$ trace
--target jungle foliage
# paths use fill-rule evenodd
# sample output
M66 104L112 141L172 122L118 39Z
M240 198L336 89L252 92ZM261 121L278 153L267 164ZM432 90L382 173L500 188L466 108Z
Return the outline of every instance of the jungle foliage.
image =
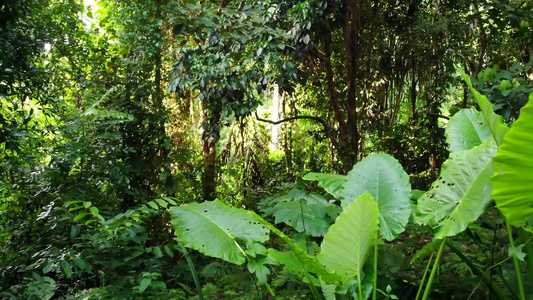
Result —
M0 299L530 299L533 295L533 8L531 1L489 0L276 0L232 1L110 0L88 1L52 0L8 0L0 3Z

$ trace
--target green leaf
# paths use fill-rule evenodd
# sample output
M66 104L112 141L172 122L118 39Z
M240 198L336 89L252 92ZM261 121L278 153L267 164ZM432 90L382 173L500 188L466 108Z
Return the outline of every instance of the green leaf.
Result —
M77 221L83 218L88 215L90 214L86 212L83 212L79 214L74 218L74 221Z
M67 278L70 278L72 275L72 268L70 264L71 263L65 262L67 261L62 261L61 264L63 270Z
M341 199L343 188L344 190L343 186L346 181L346 175L330 174L320 173L316 173L310 172L302 178L305 180L314 181L318 181L319 186L325 189L326 191L337 199Z
M167 201L169 204L173 205L177 205L176 201L170 197L164 197L163 199Z
M160 209L159 208L157 204L153 201L150 201L146 204L148 205L152 208L156 210Z
M55 280L49 277L46 276L42 278L43 281L47 283L47 284L43 286L43 289L41 289L39 294L39 299L43 300L47 300L52 299L52 298L55 294L57 287ZM31 287L27 290L31 292Z
M254 215L256 219L268 229L270 230L284 241L292 251L287 253L284 252L286 258L290 256L290 260L295 261L298 265L298 271L302 273L312 273L316 274L320 277L327 283L331 283L343 280L340 276L326 270L324 266L318 262L317 256L311 256L284 233L258 215L254 212L250 212L250 214ZM275 250L269 248L268 252L268 256L274 259L275 261L279 262L281 261L273 257ZM320 285L318 281L309 283L311 284ZM306 274L304 281L309 282Z
M305 232L310 235L316 237L323 236L327 231L330 225L325 219L326 211L326 206L322 204L304 204L300 202L300 201L282 202L275 205L274 207L264 210L265 212L274 216L276 224L283 222L294 228L299 232Z
M142 294L150 285L152 281L153 280L149 277L144 277L141 281L139 285L139 292Z
M504 91L512 87L514 85L508 80L505 79L501 81L499 87L501 91Z
M166 290L167 288L165 282L161 281L154 281L153 283L152 281L152 286L156 288L158 288L162 290Z
M514 256L521 261L525 261L525 259L526 253L522 252L522 248L524 247L524 244L522 244L515 247L509 247L509 253L508 253L510 257Z
M377 205L370 193L365 193L349 204L339 216L326 235L321 245L321 252L318 257L320 262L325 265L327 269L343 275L347 278L354 276L358 278L362 278L362 269L366 259L370 251L376 242L379 222L379 214Z
M77 237L77 236L80 232L81 231L81 227L78 225L72 225L71 228L70 235L71 239L73 239Z
M174 257L174 254L170 248L169 245L165 245L163 249L164 249L165 253L172 258Z
M82 259L78 258L76 258L72 261L82 270L85 270L87 266L86 262Z
M161 199L155 199L155 203L156 201L158 205L159 204L162 208L166 208L168 205L168 204L165 200Z
M252 257L256 257L258 255L265 255L267 251L266 247L263 245L259 243L253 243L247 247L248 249L244 252L248 255Z
M410 203L411 189L408 176L398 161L388 154L378 153L380 154L371 154L354 166L347 176L347 181L344 185L343 198L342 206L345 207L358 196L368 192L372 195L378 205L380 217L380 232L384 239L388 240L392 240L403 232L411 214L411 207Z
M157 258L159 258L163 257L162 251L160 247L155 247L153 248L154 254Z
M500 145L502 141L503 137L510 128L506 125L505 125L501 116L494 113L493 108L493 104L488 101L486 96L483 95L474 89L469 76L461 70L459 70L464 80L468 85L482 112L492 132L492 134L497 144Z
M485 210L491 202L491 187L489 181L490 177L493 172L492 165L492 156L496 154L497 147L495 140L491 139L469 150L451 154L449 159L443 163L440 176L432 185L431 189L418 201L418 223L435 226L439 226L435 236L438 240L448 236L456 235L466 229L469 224L477 219Z
M48 273L53 269L54 265L51 263L47 264L43 269L43 271L42 269L43 274L47 274Z
M493 158L494 174L491 179L493 190L492 196L496 202L497 206L510 224L517 227L525 227L529 231L533 231L533 132L533 92L529 96L529 101L520 111L520 116L513 124L510 130L505 136L502 143L498 149L498 154Z
M81 209L86 208L82 205L78 205L80 206L76 206L74 207L69 209L69 212L75 211Z
M171 208L170 212L175 233L179 240L187 247L197 250L206 255L223 259L236 264L241 264L245 262L245 258L244 251L236 240L242 240L246 242L264 242L269 239L268 230L265 226L259 223L254 215L247 211L242 209L234 208L228 206L219 201L211 201L213 202L193 203Z
M267 280L268 276L271 273L269 269L264 265L267 261L268 257L265 257L258 260L250 260L248 264L248 268L249 272L253 273L256 275L259 284L264 284Z
M307 252L296 245L295 247L296 251L286 251L284 252L273 249L268 249L268 257L274 260L278 264L283 265L285 270L300 277L304 282L308 282L305 276L304 268L308 272L316 275L322 279L325 283L335 283L342 281L342 277L326 269L318 260L315 256L310 256ZM316 282L312 282L312 284L319 285L318 279L312 277L311 280L316 279Z
M309 34L307 34L303 37L302 41L307 45L309 43L310 39L310 38Z
M335 292L336 290L336 286L332 284L326 284L325 282L321 281L321 287L322 293L325 299L328 300L336 300Z
M97 216L99 213L99 209L95 207L90 207L89 209L90 213L94 216Z
M413 189L411 195L410 199L416 201L423 196L426 192L426 191L415 189Z
M450 146L449 151L453 153L467 150L479 145L493 136L488 123L482 113L472 108L470 109L464 109L455 114L450 120L446 132L447 142Z

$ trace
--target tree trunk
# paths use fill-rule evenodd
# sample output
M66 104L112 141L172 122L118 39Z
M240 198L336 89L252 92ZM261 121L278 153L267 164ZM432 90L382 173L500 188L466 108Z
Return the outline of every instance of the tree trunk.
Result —
M438 98L439 74L439 66L437 62L434 68L435 73L434 80L433 93L431 97L428 97L427 109L429 113L428 118L429 123L428 125L428 129L430 133L430 145L429 149L430 161L430 169L434 171L437 169L437 160L436 147L438 136L438 115L440 114L439 107Z
M203 104L202 108L204 120L204 132L202 135L204 172L202 178L202 184L204 201L211 201L216 199L216 163L217 159L216 154L216 145L220 136L220 131L219 124L221 116L222 108L217 102L207 99Z
M210 201L215 200L216 196L216 145L217 139L213 138L209 138L208 140L203 140L203 153L204 169L204 173L202 179L202 183L204 199L206 201Z
M343 162L343 168L346 173L350 171L357 160L359 135L357 120L357 98L356 94L359 65L359 29L358 25L359 21L359 16L363 0L351 0L346 2L345 11L346 10L344 31L346 58L347 108L348 115L347 122L347 142L348 146L347 153L340 157Z
M417 123L416 122L418 118L416 107L417 95L417 81L416 77L415 64L413 59L412 73L411 82L410 92L412 116L413 123Z
M396 119L397 114L399 110L401 101L402 99L403 89L405 82L405 73L401 75L397 94L395 102L392 108L391 115L389 122L389 126L393 126Z
M290 141L292 138L292 127L290 123L286 124L284 124L283 133L284 131L283 140L283 148L285 153L286 171L288 175L292 175L293 173L292 160L292 150L290 147ZM286 99L287 98L283 97L282 106L282 112L284 118L286 115Z

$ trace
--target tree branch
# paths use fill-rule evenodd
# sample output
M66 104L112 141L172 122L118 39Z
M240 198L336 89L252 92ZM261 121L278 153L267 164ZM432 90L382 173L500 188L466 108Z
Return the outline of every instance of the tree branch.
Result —
M442 118L448 120L450 119L450 117L443 115L435 113L429 111L425 111L426 113L427 114L433 116L437 116L435 117Z
M325 121L318 117L314 116L298 116L290 117L275 121L270 120L261 118L257 113L256 111L255 113L255 117L256 115L257 120L275 125L281 124L281 123L294 120L301 119L309 119L314 120L321 124L328 132L329 128Z
M318 117L314 116L296 116L290 117L275 121L270 120L266 119L260 118L256 111L255 116L257 120L275 125L290 121L301 119L306 119L313 120L321 124L324 128L326 132L326 133L334 147L338 149L338 144L334 137L331 133L331 131L329 127L325 121Z

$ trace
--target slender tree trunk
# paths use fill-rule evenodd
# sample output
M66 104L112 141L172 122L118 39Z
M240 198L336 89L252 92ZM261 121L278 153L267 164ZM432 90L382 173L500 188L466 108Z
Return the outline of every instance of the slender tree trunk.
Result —
M430 165L430 170L437 170L437 162L436 145L438 137L438 115L440 114L439 109L438 98L439 94L437 90L439 85L439 67L437 62L434 68L434 82L433 93L431 97L428 97L428 110L430 113L428 116L429 123L430 141L429 153Z
M337 144L337 151L342 160L349 160L349 146L347 131L347 125L345 121L345 117L342 112L339 105L337 99L334 85L333 70L331 63L331 51L330 47L331 41L331 33L327 27L323 33L324 39L324 65L326 72L326 76L328 85L327 89L328 91L329 101L333 110L334 119L338 125L338 143L334 143L332 140L332 144ZM336 138L332 136L331 138Z
M205 201L211 201L216 199L216 145L220 136L220 132L218 125L221 115L222 108L208 99L203 108L204 116L204 122L208 127L203 129L210 131L206 131L202 134L204 173L202 179L203 195ZM211 107L209 114L208 111L206 105L210 105Z
M292 153L291 144L290 140L292 139L292 127L290 123L286 123L288 124L284 124L284 128L283 133L284 131L283 140L283 147L285 154L286 170L287 174L291 175L293 174L292 159ZM283 97L282 106L282 113L285 118L286 115L286 97Z
M400 76L400 81L396 98L394 105L392 108L391 117L389 121L389 125L391 126L394 124L400 105L402 97L404 85L405 83L405 74L402 74L401 78Z
M484 58L486 50L487 40L487 36L486 32L484 28L484 24L482 18L477 18L479 19L476 19L478 26L478 27L480 34L479 40L478 57L476 64L472 72L471 76L476 77L481 70L483 66L484 62ZM473 4L477 13L478 12L478 8L477 4Z
M210 138L207 140L203 140L203 153L204 169L204 173L202 179L202 183L204 198L205 201L213 201L216 197L216 144L217 140L214 138Z
M415 124L418 118L416 107L417 95L417 83L415 69L414 60L413 63L410 92L411 94L411 101L412 119Z
M348 116L347 121L347 130L348 154L341 158L343 161L343 166L345 173L349 172L357 160L359 135L357 117L357 82L359 70L359 56L360 52L359 37L359 30L358 23L363 0L348 0L344 8L346 12L345 19L344 33L346 57L347 109Z

